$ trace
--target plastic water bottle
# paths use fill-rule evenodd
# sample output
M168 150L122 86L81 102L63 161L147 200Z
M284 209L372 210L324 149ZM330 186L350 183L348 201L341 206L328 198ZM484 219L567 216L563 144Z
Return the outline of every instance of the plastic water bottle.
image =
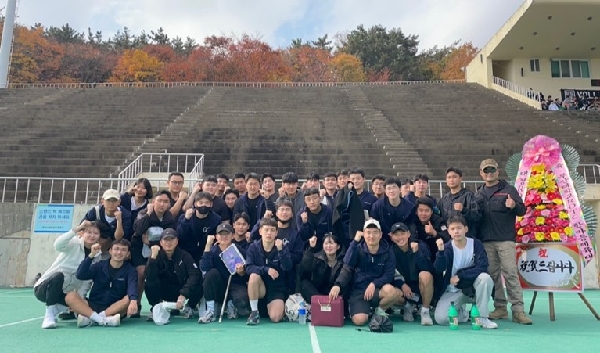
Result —
M481 330L482 326L481 323L479 310L475 304L473 304L471 310L471 321L472 329L475 330Z
M298 322L302 325L306 324L307 314L305 303L302 301L300 304L298 311Z
M451 302L451 305L448 311L449 325L450 329L453 330L458 330L458 312L455 306L454 302Z

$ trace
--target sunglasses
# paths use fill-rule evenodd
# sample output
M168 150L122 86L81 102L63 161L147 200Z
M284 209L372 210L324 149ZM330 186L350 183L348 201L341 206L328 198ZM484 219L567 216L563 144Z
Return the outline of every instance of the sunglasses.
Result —
M486 174L496 173L497 172L497 168L491 167L487 167L483 169L483 172Z

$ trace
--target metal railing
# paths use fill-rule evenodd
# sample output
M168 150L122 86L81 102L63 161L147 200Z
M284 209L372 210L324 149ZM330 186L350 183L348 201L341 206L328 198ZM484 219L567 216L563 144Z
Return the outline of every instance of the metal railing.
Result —
M436 80L434 81L398 81L376 82L147 82L95 83L13 83L9 84L9 88L16 89L43 88L72 89L113 88L164 88L187 87L230 87L253 88L272 88L295 87L338 87L352 85L400 85L423 84L464 83L466 80Z
M494 84L495 84L501 87L509 90L520 95L539 102L541 96L541 92L534 91L530 89L510 81L508 81L498 77L494 77Z
M166 153L142 153L118 174L117 179L122 181L118 186L118 191L124 191L129 184L129 180L136 179L142 173L169 173L173 171L178 171L184 174L190 174L191 178L198 180L203 177L204 154L184 153Z
M600 183L600 164L580 164L577 169L578 173L583 176L587 184L596 184Z

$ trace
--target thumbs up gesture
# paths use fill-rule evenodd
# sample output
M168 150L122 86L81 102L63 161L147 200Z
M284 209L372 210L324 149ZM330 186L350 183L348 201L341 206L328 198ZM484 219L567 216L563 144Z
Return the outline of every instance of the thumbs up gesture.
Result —
M505 204L506 207L510 209L513 209L516 205L515 201L511 198L510 193L507 197Z
M419 250L419 243L415 242L411 242L410 244L412 252L415 253ZM437 239L440 240L442 239Z
M437 236L437 232L434 228L431 222L430 220L425 226L425 232L428 234L433 236Z

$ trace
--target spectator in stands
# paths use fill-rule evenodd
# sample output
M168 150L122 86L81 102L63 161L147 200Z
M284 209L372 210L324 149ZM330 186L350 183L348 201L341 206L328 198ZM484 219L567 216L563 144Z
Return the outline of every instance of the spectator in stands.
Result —
M235 204L233 213L238 214L245 213L249 216L251 224L257 224L260 219L268 209L275 213L275 205L270 200L266 200L263 196L260 195L260 178L258 174L254 173L251 173L246 176L246 188L247 192L238 199Z
M400 222L407 224L411 224L414 219L414 212L413 214L414 205L406 199L400 197L401 181L395 177L387 178L384 184L385 192L384 198L378 200L374 203L370 213L370 216L379 222L383 234L382 236L385 241L390 241L390 234L393 225Z
M348 170L341 170L337 176L337 185L338 189L343 189L346 185L350 178L350 175Z
M247 325L255 325L259 323L260 315L258 309L258 301L262 298L266 298L268 314L272 322L278 322L283 319L285 312L285 301L288 297L287 280L289 276L295 276L292 272L293 264L288 248L284 246L283 240L277 238L277 221L271 218L264 218L260 221L259 230L262 239L251 244L247 250L246 271L249 275L248 290L251 312L247 321Z
M186 212L183 208L188 197L187 193L183 189L184 181L184 177L182 173L178 172L173 172L169 174L167 183L169 191L171 195L171 206L170 211L173 216L177 219Z
M427 197L431 198L433 204L433 208L435 213L439 214L439 210L437 207L437 203L435 198L427 194L429 187L429 177L424 174L416 174L414 181L414 190L407 196L408 200L416 204L418 198Z
M463 187L462 180L462 171L456 167L447 168L446 175L446 183L450 191L441 198L439 206L440 208L440 214L445 221L452 216L460 214L466 219L469 225L468 229L467 236L471 238L476 238L476 227L480 217L480 215L474 193Z
M438 274L444 274L443 281L444 291L436 307L435 314L435 320L440 325L449 325L448 311L452 302L459 309L458 322L467 322L469 314L464 307L471 297L475 297L475 301L480 314L480 321L483 328L488 329L495 329L499 326L488 319L488 304L493 288L493 281L488 273L488 261L485 250L479 240L466 237L467 227L467 222L460 214L449 218L448 223L452 240L446 243L441 239L437 239L437 254L434 266Z
M161 235L164 229L176 227L177 221L169 211L171 203L171 193L166 190L161 190L156 194L152 203L147 206L147 209L140 211L137 218L134 223L134 234L132 238L131 249L131 264L136 267L138 278L138 297L141 297L144 289L145 273L145 268L148 258L151 254L151 246L159 244ZM131 317L139 318L142 307L140 300L138 312Z
M402 185L400 190L402 199L403 198L407 198L414 190L414 188L413 181L407 178L403 179L402 179L401 183Z
M320 187L320 175L314 172L307 174L307 178L305 183L303 184L302 189L304 190L314 188L319 189Z
M61 312L67 310L65 299L65 294L74 291L78 292L81 296L85 296L90 287L90 282L77 280L76 275L76 269L86 256L90 256L92 246L97 243L100 237L100 230L98 226L95 222L85 221L83 223L58 237L54 243L54 248L59 254L52 264L49 269L44 272L34 285L34 293L35 297L46 305L46 310L43 322L41 328L48 329L56 328L56 316ZM94 259L94 261L99 261L100 257L100 252Z
M385 182L386 179L384 175L380 174L379 174L374 177L373 178L371 182L371 186L372 194L378 199L382 199L385 195L385 190L384 186Z
M221 223L230 223L230 213L228 208L224 201L221 197L216 196L216 192L218 187L217 177L210 175L204 179L202 183L197 183L194 188L191 195L186 202L183 209L186 210L193 207L193 201L196 194L201 191L209 193L212 197L212 211L218 214L221 218Z
M262 187L260 191L261 195L266 199L270 200L271 202L275 203L279 197L279 195L276 189L275 179L273 175L269 173L266 173L261 176L261 183Z
M411 236L409 227L403 223L397 223L392 226L390 234L391 240L391 247L395 257L396 267L396 275L394 279L393 286L399 290L405 302L403 319L408 322L414 321L413 313L415 306L421 303L421 325L429 326L433 324L429 311L434 292L434 282L433 275L434 271L431 259L429 248L422 242L410 241Z
M228 176L226 174L220 173L221 174L217 174L217 189L215 193L215 195L219 197L223 197L225 193L226 190L230 189Z
M233 210L236 202L239 197L239 193L238 190L234 189L230 189L226 190L223 198L228 209L229 217L230 220L233 220L234 216Z
M304 200L306 205L305 209L298 212L296 216L296 224L298 229L298 233L303 243L306 244L311 237L316 236L318 240L315 250L319 252L322 248L322 244L325 234L333 232L332 219L332 209L320 202L320 194L318 188L311 188L304 191Z
M330 292L343 267L343 254L340 243L335 235L331 233L327 233L323 239L323 249L318 252L316 248L318 241L316 236L311 237L308 242L309 245L304 253L300 266L300 275L299 292L306 301L310 302L312 295L329 295Z
M292 202L294 206L292 211L294 212L293 215L294 215L305 207L303 191L298 189L298 176L292 172L287 172L282 177L282 187L280 190L280 197L285 197L289 198Z
M549 104L548 109L550 111L559 111L560 109L556 102L555 103L554 101Z
M100 243L104 251L108 251L113 240L122 238L131 239L132 233L132 224L130 212L124 208L120 206L120 195L118 191L114 189L107 189L102 196L101 204L90 209L83 220L91 221L95 221L100 229L101 235Z
M150 181L146 178L139 178L129 192L123 193L120 197L120 206L130 212L131 228L133 231L133 224L135 221L140 210L144 209L148 206L149 200L153 199L153 190ZM129 238L125 237L127 240L131 241L131 236L133 233L132 231Z
M398 292L392 285L396 265L394 255L388 243L382 240L382 232L378 221L370 219L365 222L363 232L357 232L344 258L344 266L340 274L330 292L330 299L337 298L343 289L352 288L349 297L349 313L353 323L358 326L366 325L373 306L375 309L374 313L383 316L387 316L385 311L397 302L402 300Z
M169 302L176 302L177 310L181 310L185 318L193 317L193 309L196 308L202 297L202 276L195 261L190 254L179 248L178 243L178 235L174 228L167 228L161 233L160 244L151 246L151 254L146 265L145 278L145 288L146 296L151 307L149 319L152 320L152 307L164 301Z
M337 175L333 172L327 172L323 180L323 189L321 189L321 194L322 198L321 202L332 209L335 203L335 199L337 192Z
M212 209L212 197L209 193L203 192L199 192L195 195L193 207L187 210L184 215L179 218L177 226L178 239L180 248L190 254L196 263L199 263L204 248L205 248L208 235L212 235L216 234L216 228L221 222L221 218Z
M216 317L215 310L220 309L220 304L227 300L225 296L227 284L231 274L220 257L220 254L233 244L233 235L234 231L231 225L227 224L222 224L217 227L217 231L216 240L214 235L209 234L200 265L201 269L205 274L203 285L207 309L199 318L198 323L206 324L215 321ZM234 311L228 308L228 315L230 319L237 318L239 310L248 316L249 311L249 306L248 291L246 285L248 278L244 264L236 264L236 274L232 276L228 298L232 297ZM237 285L231 287L235 283Z
M489 318L494 320L508 318L507 301L501 276L501 272L505 280L506 288L508 294L508 300L512 305L512 321L522 324L532 324L532 320L525 314L522 289L519 281L516 263L516 250L515 246L516 236L515 225L516 217L525 215L526 208L517 190L506 181L499 179L498 163L492 159L486 159L480 163L480 173L485 184L478 188L476 195L478 206L481 211L481 218L477 235L483 244L486 252L489 264L489 273L494 282L494 304L495 310L489 314Z
M246 192L246 175L243 173L236 173L234 176L234 181L233 179L234 187L237 191L238 190L240 196L244 195Z
M363 170L358 168L354 168L349 172L350 176L350 180L354 185L357 194L363 206L363 209L368 212L371 210L372 206L377 200L375 196L368 191L364 189L365 178L365 174Z
M95 324L103 326L119 326L121 317L135 315L138 311L137 275L135 268L127 260L130 254L130 242L123 239L113 241L110 250L110 259L101 261L97 263L93 263L94 256L101 251L99 244L93 245L89 255L81 263L76 272L77 279L84 281L93 280L93 285L86 300L76 292L67 293L65 300L71 309L78 314L77 326L81 328L91 326Z

